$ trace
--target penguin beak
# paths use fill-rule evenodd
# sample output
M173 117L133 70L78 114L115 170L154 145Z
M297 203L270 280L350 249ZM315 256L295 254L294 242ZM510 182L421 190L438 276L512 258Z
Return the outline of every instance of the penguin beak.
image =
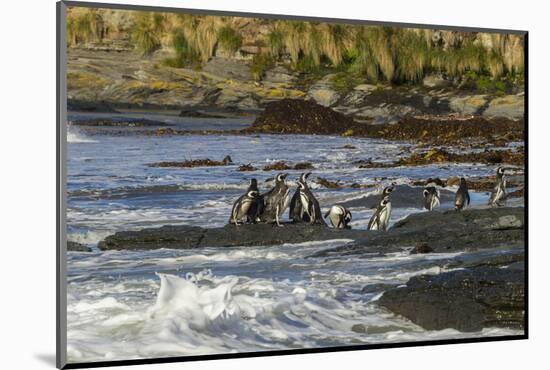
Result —
M287 179L285 178L289 175L285 173L284 175L283 173L281 177L284 179Z
M305 174L304 177L307 179L311 174L311 172L309 172Z

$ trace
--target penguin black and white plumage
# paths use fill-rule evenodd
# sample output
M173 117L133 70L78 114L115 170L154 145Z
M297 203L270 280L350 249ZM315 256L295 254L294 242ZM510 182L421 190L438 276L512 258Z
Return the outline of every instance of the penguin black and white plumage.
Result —
M289 205L290 197L289 198L290 190L285 182L285 178L289 175L280 173L276 176L274 188L261 196L263 204L261 208L260 219L265 222L273 222L275 221L278 226L282 226L279 221L284 212Z
M311 191L305 179L309 176L309 173L301 176L297 182L298 186L298 197L295 202L300 203L300 216L299 220L303 222L308 222L311 224L317 223L321 224L326 225L323 219L319 203Z
M387 230L391 214L391 202L389 196L384 196L386 197L382 198L377 207L375 212L372 216L369 222L368 227L369 230L373 230L385 231Z
M289 207L289 218L296 222L303 222L302 215L303 217L302 207L302 203L300 199L300 187L298 186L296 190L291 199ZM311 173L310 172L306 173L302 173L298 181L307 184L307 179Z
M490 198L488 203L491 207L496 205L498 206L503 205L506 198L506 182L505 171L504 167L497 167L496 182L494 187L491 193Z
M470 203L470 198L468 190L467 183L464 177L463 176L460 180L460 184L455 196L455 210L461 210L468 206Z
M424 201L424 208L430 211L432 211L434 208L439 207L440 203L440 194L438 189L434 186L426 186L423 191Z
M390 196L394 189L394 185L393 184L384 188L381 196L381 200L388 196Z
M345 229L351 229L351 226L349 224L352 220L352 215L350 211L343 206L339 205L335 205L330 208L330 210L325 214L324 218L328 217L331 223L334 228Z
M252 206L258 197L258 190L248 190L245 194L238 198L238 199L234 204L231 213L231 217L229 221L231 224L239 225L249 221L249 213Z
M259 214L263 207L263 200L259 194L259 191L256 178L252 178L248 187L247 192L254 191L257 193L249 209L247 214L249 223L256 223L259 219Z

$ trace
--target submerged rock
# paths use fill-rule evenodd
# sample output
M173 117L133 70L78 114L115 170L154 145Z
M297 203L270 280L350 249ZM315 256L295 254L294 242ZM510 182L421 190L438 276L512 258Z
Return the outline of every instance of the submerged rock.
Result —
M202 159L179 161L173 161L161 162L153 163L148 166L152 167L168 167L185 168L204 167L225 166L229 165L233 163L230 156L226 156L222 161L218 161L209 159Z
M525 291L525 272L521 269L515 268L487 267L483 266L448 272L437 275L424 275L411 278L406 286L388 290L378 301L380 305L406 318L428 330L440 330L448 328L453 328L462 331L478 331L487 327L509 327L519 329L524 329Z
M77 242L71 241L67 241L67 251L78 252L91 252L92 250L91 248L83 244Z

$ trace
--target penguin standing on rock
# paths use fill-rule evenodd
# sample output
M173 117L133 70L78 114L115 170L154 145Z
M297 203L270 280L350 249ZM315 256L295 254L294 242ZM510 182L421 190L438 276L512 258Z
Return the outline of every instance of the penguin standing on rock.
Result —
M391 202L389 196L385 196L379 203L375 212L372 216L369 222L368 226L368 230L377 231L375 230L383 231L387 230L391 214Z
M440 194L436 187L430 185L425 187L423 191L424 201L424 208L430 211L432 211L432 210L440 205Z
M248 222L251 223L256 223L259 219L259 214L263 206L263 200L260 196L256 178L250 179L250 184L247 193L251 191L255 191L256 195L251 205L247 214Z
M470 204L470 198L468 190L467 183L464 177L461 177L460 182L459 188L456 193L455 198L455 210L459 211L463 209Z
M238 226L245 223L245 222L249 221L249 213L252 206L257 200L259 194L257 190L248 190L245 194L238 198L238 199L234 204L232 209L231 216L229 223Z
M319 223L324 225L325 223L323 219L319 203L313 194L308 186L307 182L305 181L310 174L311 173L307 173L299 177L301 178L297 181L298 187L298 195L294 205L294 208L291 212L292 215L296 211L296 207L299 203L300 211L300 215L299 220L305 222L309 222L310 224Z
M496 182L491 194L488 204L491 206L500 206L504 203L506 196L506 184L505 171L504 167L498 167L497 169Z
M285 179L288 175L283 173L276 175L274 188L261 196L261 200L260 202L261 206L260 219L265 222L276 222L277 226L282 226L279 221L280 218L283 214L289 204L289 198L290 188L285 184Z
M325 214L324 218L328 217L331 223L334 228L345 229L351 229L351 226L349 224L352 220L352 213L343 206L339 205L335 205L330 208L330 210Z
M302 208L302 203L300 199L300 188L299 185L292 197L289 208L289 218L296 222L303 222L302 217L303 213ZM307 179L311 173L302 173L298 181L303 183L307 185Z

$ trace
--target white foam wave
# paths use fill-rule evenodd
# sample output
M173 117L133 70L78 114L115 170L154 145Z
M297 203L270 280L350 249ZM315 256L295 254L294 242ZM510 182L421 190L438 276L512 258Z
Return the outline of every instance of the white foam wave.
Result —
M266 279L254 279L232 276L218 278L208 271L195 274L188 274L184 277L159 273L160 283L151 280L109 284L98 282L87 291L77 284L70 284L68 299L68 353L70 361L89 361L221 353L304 347L311 348L326 345L343 345L354 343L384 342L450 338L506 335L516 332L503 329L486 329L477 333L461 333L455 330L432 331L428 332L405 320L383 312L375 305L356 299L346 302L339 300L340 289L336 287L320 289L306 283L294 284L285 280L277 282ZM376 329L375 335L352 331L351 327L358 324ZM139 299L130 300L135 294L139 294Z
M97 143L97 141L89 138L80 130L78 129L73 126L69 125L67 131L67 142L70 143Z

